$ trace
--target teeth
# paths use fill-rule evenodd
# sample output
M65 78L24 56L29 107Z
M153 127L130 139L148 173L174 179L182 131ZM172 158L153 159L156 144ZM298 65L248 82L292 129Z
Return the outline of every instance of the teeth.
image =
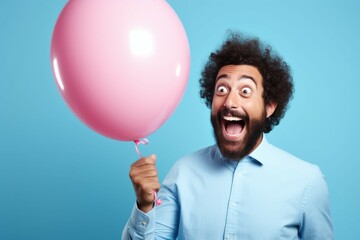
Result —
M241 121L242 119L237 117L227 116L222 117L227 121Z

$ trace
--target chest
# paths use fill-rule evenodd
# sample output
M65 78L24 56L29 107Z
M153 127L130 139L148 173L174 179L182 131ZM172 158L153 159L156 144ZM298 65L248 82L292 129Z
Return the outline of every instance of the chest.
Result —
M301 189L294 189L291 179L284 180L280 177L266 176L261 176L261 173L244 168L232 173L226 174L207 176L198 175L185 183L183 193L181 184L179 187L179 196L187 199L181 202L179 237L185 239L297 239L300 222Z

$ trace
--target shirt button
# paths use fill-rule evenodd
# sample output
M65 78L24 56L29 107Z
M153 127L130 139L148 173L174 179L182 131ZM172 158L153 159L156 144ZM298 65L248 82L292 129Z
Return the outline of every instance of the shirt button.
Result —
M233 238L233 234L226 234L225 239L226 240L232 240Z
M144 227L145 225L146 227L147 223L146 221L142 221L141 223Z

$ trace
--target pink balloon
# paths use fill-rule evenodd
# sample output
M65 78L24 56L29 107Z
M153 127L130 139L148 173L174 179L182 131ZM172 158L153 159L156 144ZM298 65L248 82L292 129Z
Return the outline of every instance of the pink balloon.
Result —
M53 72L58 88L67 104L78 117L88 126L99 133L110 138L126 141L139 139L147 136L152 133L164 123L174 111L181 99L186 88L190 64L190 52L186 33L179 19L173 9L163 0L70 0L65 6L58 19L54 29L51 45L51 60Z

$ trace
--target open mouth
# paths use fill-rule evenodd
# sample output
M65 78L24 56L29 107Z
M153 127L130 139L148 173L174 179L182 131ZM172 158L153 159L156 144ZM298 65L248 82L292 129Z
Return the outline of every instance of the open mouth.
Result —
M245 120L241 118L237 117L229 116L223 116L223 127L224 135L233 140L237 139L241 134L243 131L245 127Z

